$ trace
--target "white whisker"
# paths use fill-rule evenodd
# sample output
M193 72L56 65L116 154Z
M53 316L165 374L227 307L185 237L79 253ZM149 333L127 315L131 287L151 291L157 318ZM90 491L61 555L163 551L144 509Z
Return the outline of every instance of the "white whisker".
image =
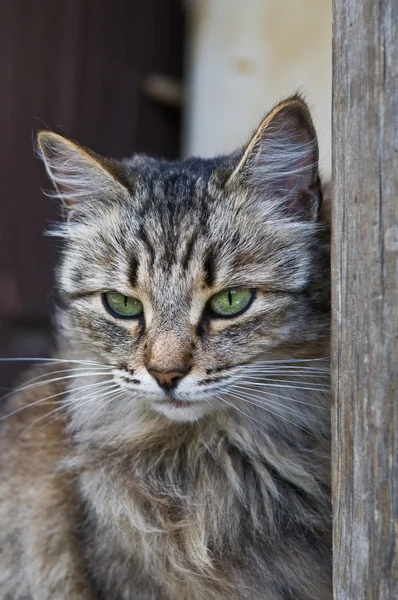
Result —
M110 393L106 394L98 399L98 402L96 400L97 408L90 416L92 419L105 407L112 402L125 395L125 391L118 386L118 389L110 391ZM126 407L123 407L123 413ZM105 403L102 401L107 400Z
M231 394L237 399L241 401L255 406L262 409L266 412L291 424L303 431L317 438L315 434L293 421L282 415L275 412L266 406L260 406L250 400L246 399L234 394ZM242 412L245 414L243 411L239 411Z
M323 408L323 410L327 410L327 408L318 406L318 405L308 403L304 401L296 399L292 397L288 396L284 396L280 394L276 394L265 390L265 395L270 396L276 397L280 399L289 401L290 402L294 402L311 406L318 408ZM232 384L230 388L240 391L253 392L257 392L254 389L243 386L238 385L236 384Z
M264 364L260 362L255 362L253 363L249 363L245 365L240 365L248 370L259 369L264 370L281 371L292 370L292 372L305 372L326 373L330 373L330 368L321 368L317 366L313 366L292 364Z
M254 364L279 364L283 363L287 364L291 363L314 362L330 361L330 357L322 357L320 358L297 359L292 358L290 359L262 360L256 360Z
M283 380L271 378L253 377L242 378L238 380L248 385L270 387L283 388L310 391L329 392L331 387L319 384L312 384L317 387L309 387L309 384L305 382L300 382L287 380Z
M276 366L272 366L251 364L247 366L245 370L249 372L253 372L260 371L266 373L282 373L291 372L292 375L300 374L305 375L309 374L314 375L330 376L330 369L321 369L310 367L306 367L290 365L282 366L283 365Z
M308 387L300 384L296 385L290 385L287 383L269 383L265 381L257 381L259 380L251 381L247 381L243 378L237 381L241 381L249 386L260 387L269 387L284 388L288 388L296 390L303 390L314 391L325 392L329 391L329 388L324 386L314 387ZM257 378L250 378L253 379L259 379ZM273 380L276 381L281 381L279 380Z
M61 381L81 377L88 377L97 375L99 376L112 375L111 372L98 371L95 369L88 371L85 368L83 373L74 374L62 377L45 379L38 381L37 380L50 374L46 373L38 376L31 379L25 384L15 388L14 390L0 398L0 401L3 401L15 394L42 386ZM50 375L57 373L66 372L70 371L65 369L61 371L53 372Z
M235 410L236 410L244 416L252 421L257 429L260 431L256 424L257 423L264 427L264 424L260 421L259 421L250 415L246 413L240 409L235 405L227 401L227 399L221 396L215 395L215 397L223 402Z
M114 390L115 386L119 388L118 384L114 383L111 387L102 389L101 388L99 396L97 391L93 392L87 396L83 396L83 398L74 400L70 399L66 402L62 400L56 401L61 405L30 423L26 429L27 430L32 426L54 414L63 410L66 415L69 411L68 408L74 404L78 404L80 400L83 400L80 405L81 406L90 402L94 400L102 400L107 397L107 393L115 393L120 391L120 389ZM46 426L51 424L55 422L61 415L53 419L46 424Z
M0 422L16 414L17 414L23 410L27 409L44 402L63 395L68 393L71 391L77 391L90 388L97 386L108 384L109 380L106 381L98 382L77 388L73 388L70 390L66 389L58 393L40 399L36 401L11 412L0 418Z
M47 363L51 362L81 364L92 365L105 368L109 368L109 366L95 361L82 360L62 359L43 357L39 358L35 357L34 358L30 357L18 357L16 358L0 358L0 362L40 362Z
M238 398L242 397L242 399L245 398L251 401L251 403L258 407L258 408L265 409L265 405L271 405L277 407L277 409L293 416L296 416L303 420L307 421L320 422L317 420L313 419L294 409L290 407L283 406L279 403L273 400L266 398L259 398L256 396L252 396L238 389L239 394L230 392L231 394ZM308 404L308 406L313 406L315 405Z

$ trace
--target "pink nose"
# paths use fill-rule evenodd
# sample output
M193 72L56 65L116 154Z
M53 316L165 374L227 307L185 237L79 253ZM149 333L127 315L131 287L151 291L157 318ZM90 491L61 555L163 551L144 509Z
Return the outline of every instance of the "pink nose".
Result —
M166 390L170 390L176 387L180 380L188 373L189 369L177 371L172 371L162 372L148 367L148 372L155 378L157 382L160 387Z

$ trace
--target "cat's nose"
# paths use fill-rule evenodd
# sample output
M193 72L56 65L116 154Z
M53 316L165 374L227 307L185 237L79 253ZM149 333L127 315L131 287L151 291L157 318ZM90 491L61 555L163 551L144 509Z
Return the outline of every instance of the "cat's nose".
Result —
M176 387L180 381L189 371L189 369L183 369L164 372L151 368L148 368L148 372L155 378L159 386L163 389L168 391Z

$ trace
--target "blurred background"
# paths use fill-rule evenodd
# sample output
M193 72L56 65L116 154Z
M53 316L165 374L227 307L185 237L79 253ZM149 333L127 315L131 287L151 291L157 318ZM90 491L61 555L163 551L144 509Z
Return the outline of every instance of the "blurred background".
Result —
M194 154L206 156L231 150L244 143L263 116L277 101L298 90L304 94L313 110L320 139L321 166L325 179L330 176L332 0L0 0L0 323L0 357L46 357L53 347L52 316L56 240L42 236L46 227L58 217L58 205L40 191L50 187L41 164L33 152L34 131L42 126L67 135L105 155L119 158L140 152L171 159ZM27 363L0 363L0 389L7 390Z

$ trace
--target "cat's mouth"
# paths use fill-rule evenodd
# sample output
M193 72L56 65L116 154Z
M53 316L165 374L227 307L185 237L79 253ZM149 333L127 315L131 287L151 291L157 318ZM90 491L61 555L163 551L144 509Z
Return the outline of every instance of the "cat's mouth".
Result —
M158 399L152 403L152 408L157 412L162 414L170 420L191 422L195 421L205 415L208 411L210 406L209 403L203 400L183 400L175 398L171 394L167 394L164 398Z
M164 398L156 401L156 404L168 405L175 408L187 408L202 403L202 401L198 400L193 401L185 400L178 399L171 395L172 394L167 394Z

